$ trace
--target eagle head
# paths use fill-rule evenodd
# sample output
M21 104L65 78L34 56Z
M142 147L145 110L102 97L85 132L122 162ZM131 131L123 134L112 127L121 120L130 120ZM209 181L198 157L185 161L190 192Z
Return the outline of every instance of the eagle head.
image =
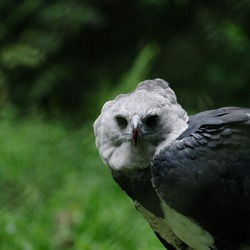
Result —
M148 167L155 152L162 142L168 143L177 137L180 132L180 127L186 128L187 120L188 119L186 113L177 102L175 94L165 81L158 79L145 81L139 84L134 92L127 94L120 95L113 100L108 102L103 106L101 114L94 123L94 131L96 138L96 145L102 158L107 165L114 170L125 171L140 169Z

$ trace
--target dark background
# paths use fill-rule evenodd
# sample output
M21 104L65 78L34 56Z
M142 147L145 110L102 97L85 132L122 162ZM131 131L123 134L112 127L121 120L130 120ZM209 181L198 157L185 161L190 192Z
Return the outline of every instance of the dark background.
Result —
M0 2L1 19L0 28L1 49L0 60L0 73L1 107L10 104L17 110L18 114L25 114L39 110L50 116L63 117L72 121L79 125L85 121L94 118L98 113L100 107L96 104L101 91L105 86L107 94L113 87L118 86L123 77L129 71L145 47L148 52L139 61L143 66L138 66L140 73L134 80L140 81L149 78L161 77L168 81L176 92L180 102L187 110L196 111L222 106L230 105L249 106L248 92L250 87L249 80L250 56L249 38L250 34L249 24L250 8L250 2L233 0L224 1L156 0L124 1L120 0L84 1L62 0L47 1L33 0L21 1L9 0Z

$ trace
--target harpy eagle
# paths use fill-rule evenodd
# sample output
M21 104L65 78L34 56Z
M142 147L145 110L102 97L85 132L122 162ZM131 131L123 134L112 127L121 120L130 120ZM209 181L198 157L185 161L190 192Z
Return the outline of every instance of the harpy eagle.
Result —
M250 249L250 108L228 107L211 110L188 116L186 112L177 101L174 91L169 87L168 83L161 79L141 81L134 92L120 95L113 100L106 103L103 107L100 115L94 123L94 131L96 138L96 145L105 164L110 168L113 178L134 202L136 207L146 219L155 233L167 250L192 250L237 250Z

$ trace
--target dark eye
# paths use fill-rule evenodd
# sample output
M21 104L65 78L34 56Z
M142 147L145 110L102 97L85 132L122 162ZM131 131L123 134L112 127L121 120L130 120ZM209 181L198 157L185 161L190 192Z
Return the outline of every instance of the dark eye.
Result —
M158 121L158 115L152 115L154 116L149 116L145 118L145 124L149 127L153 127L157 125Z
M125 129L126 128L128 124L127 120L123 117L119 116L116 116L115 119L117 123L120 128Z

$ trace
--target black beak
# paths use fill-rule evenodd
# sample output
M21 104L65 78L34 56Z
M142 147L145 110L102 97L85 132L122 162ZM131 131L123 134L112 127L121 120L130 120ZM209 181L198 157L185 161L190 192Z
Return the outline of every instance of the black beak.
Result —
M139 133L139 129L137 128L133 128L132 133L132 141L133 141L136 148L137 145L138 137Z
M140 119L138 115L134 115L132 119L131 125L132 127L132 133L131 138L135 146L136 147L138 143L138 140L140 136L142 131L141 130L141 124Z

